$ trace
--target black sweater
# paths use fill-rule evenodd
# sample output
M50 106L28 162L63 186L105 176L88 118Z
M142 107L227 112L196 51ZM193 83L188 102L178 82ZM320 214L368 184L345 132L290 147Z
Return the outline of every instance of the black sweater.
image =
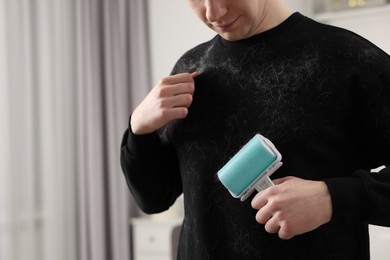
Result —
M196 77L194 98L187 119L173 121L156 133L140 136L136 136L127 130L122 141L121 164L129 187L140 207L147 213L161 212L169 208L180 194L184 194L185 215L180 237L178 259L188 260L225 259L264 259L268 260L307 259L369 259L368 223L390 226L390 169L385 169L378 173L370 173L370 169L390 164L390 57L371 43L354 33L339 28L320 24L296 12L279 26L268 31L241 41L229 42L217 36L210 41L196 47L183 55L174 68L173 73L200 71L200 76ZM243 202L233 198L217 179L216 172L257 132L270 139L282 154L284 164L272 177L294 176L312 180L324 180L330 192L333 206L333 216L330 222L309 233L297 236L287 241L279 239L277 235L265 233L264 227L255 221L255 211L250 205L251 198Z

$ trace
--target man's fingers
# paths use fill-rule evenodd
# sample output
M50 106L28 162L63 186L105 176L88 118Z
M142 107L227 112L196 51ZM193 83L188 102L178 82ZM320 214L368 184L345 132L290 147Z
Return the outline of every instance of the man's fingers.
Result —
M188 108L184 107L174 107L176 108L172 108L168 110L167 111L167 117L168 121L170 121L176 119L180 119L185 118L188 114Z
M190 74L192 78L194 78L198 76L199 75L201 74L197 71L196 71L194 72L193 72Z
M188 94L193 94L195 89L195 86L193 82L185 82L176 84L172 85L166 87L169 89L167 89L170 93L170 95L175 95Z
M184 94L180 95L169 97L163 100L162 102L162 106L165 107L171 108L180 107L187 107L187 108L191 105L193 98L191 94Z
M286 221L282 221L282 220L278 218L278 214L275 214L277 215L271 217L265 224L265 230L269 233L274 234L278 233L279 238L286 240L290 239L294 236L292 231L291 229L291 225Z
M251 204L252 208L256 209L258 210L262 208L267 204L268 200L266 195L264 194L268 191L267 190L263 190L263 191L257 193L255 197L252 199Z
M193 94L195 89L194 83L188 82L181 82L176 84L168 85L161 85L157 88L154 90L157 91L157 97L159 98L163 98L170 97L183 94Z
M279 238L283 239L284 240L288 240L295 236L293 235L291 231L290 233L289 230L285 227L287 226L283 226L279 229L278 234Z
M265 230L269 233L274 234L278 233L281 227L280 226L275 220L275 218L272 218L266 222L265 225Z
M198 74L198 72L197 72L190 73L181 73L165 77L161 79L161 83L171 85L169 84L174 84L182 82L193 82L194 76L195 78Z
M272 218L272 214L267 211L263 208L261 209L256 213L256 217L255 217L257 222L261 224L265 224L266 223Z
M296 177L291 176L287 176L287 177L280 178L278 179L274 179L272 180L275 185L276 185L280 184L284 182L292 179Z
M166 77L162 79L159 83L159 88L156 88L156 91L158 91L158 96L164 98L162 97L167 97L184 94L193 94L195 89L195 87L194 78L198 76L200 74L197 72L190 73L192 74L186 73L178 74L171 76Z

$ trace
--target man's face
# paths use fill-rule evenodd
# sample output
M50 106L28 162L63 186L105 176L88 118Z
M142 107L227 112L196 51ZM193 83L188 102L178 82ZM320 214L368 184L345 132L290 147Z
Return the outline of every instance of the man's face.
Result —
M247 38L261 32L262 28L267 12L268 0L188 0L191 7L201 20L210 28L216 32L222 37L227 40L234 41Z

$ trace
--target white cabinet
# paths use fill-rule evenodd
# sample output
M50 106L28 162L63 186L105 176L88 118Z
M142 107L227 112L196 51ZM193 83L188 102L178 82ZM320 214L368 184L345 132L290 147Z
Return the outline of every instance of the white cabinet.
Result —
M390 229L388 228L371 225L370 226L370 243L371 259L373 260L377 260L390 259Z
M133 243L132 247L134 260L176 260L177 247L182 219L166 220L159 220L147 218L136 218L131 220L132 230L132 239Z
M180 219L168 220L164 219L164 220L145 218L136 218L131 220L133 240L133 244L132 248L133 252L133 260L176 260L177 248L182 220ZM370 240L371 260L377 260L390 259L390 233L390 229L388 228L381 227L370 225Z

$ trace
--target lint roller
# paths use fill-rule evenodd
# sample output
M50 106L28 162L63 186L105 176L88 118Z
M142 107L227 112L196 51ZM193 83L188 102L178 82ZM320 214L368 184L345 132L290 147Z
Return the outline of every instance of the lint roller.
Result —
M260 134L256 134L253 138L240 149L218 172L218 177L222 184L226 187L233 197L238 198L242 201L246 200L255 190L260 191L274 185L272 181L269 177L282 165L281 161L282 157L280 153L276 148L272 142Z

